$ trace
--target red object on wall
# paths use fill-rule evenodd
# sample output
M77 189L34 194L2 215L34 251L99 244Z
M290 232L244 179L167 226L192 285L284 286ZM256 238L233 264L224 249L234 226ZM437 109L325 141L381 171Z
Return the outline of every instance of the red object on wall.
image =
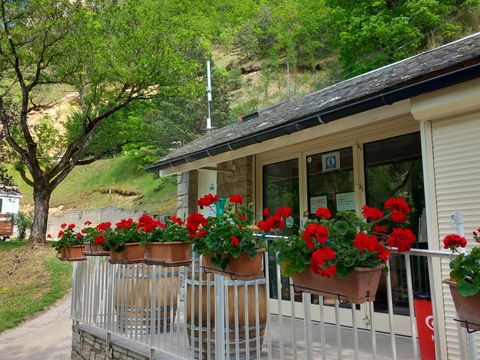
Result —
M432 305L430 296L416 296L414 302L418 334L421 359L424 360L435 360L435 344L434 325L432 311Z

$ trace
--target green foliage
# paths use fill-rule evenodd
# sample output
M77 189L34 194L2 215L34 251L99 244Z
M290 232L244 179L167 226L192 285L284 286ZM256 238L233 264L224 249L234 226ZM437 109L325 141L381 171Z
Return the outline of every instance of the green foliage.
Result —
M459 254L455 259L451 261L450 266L451 271L450 274L451 279L457 283L457 290L463 297L472 296L480 293L480 247L474 247L469 254Z
M83 245L84 241L82 234L78 233L74 230L74 226L72 227L64 225L58 234L59 240L57 241L53 241L52 246L58 253L62 249L67 247L79 245Z
M0 164L0 185L13 185L14 183L13 177L8 173L8 170L4 164Z
M18 232L18 239L20 240L24 240L26 239L26 235L28 231L31 231L33 223L33 220L30 213L19 212L16 214L9 214L9 219L15 227L16 226L17 226Z

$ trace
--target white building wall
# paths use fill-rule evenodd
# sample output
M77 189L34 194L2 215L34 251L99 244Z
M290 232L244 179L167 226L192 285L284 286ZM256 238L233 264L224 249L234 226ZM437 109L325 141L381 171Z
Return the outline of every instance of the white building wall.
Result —
M19 205L20 199L19 197L14 197L0 196L0 200L1 198L2 200L1 214L13 213L14 214L18 213L19 209Z

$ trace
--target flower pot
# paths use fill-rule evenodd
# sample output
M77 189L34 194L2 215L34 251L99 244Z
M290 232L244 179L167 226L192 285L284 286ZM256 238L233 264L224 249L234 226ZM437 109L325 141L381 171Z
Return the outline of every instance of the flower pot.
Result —
M105 251L101 245L93 245L89 243L85 243L84 245L83 254L87 256L109 256L110 252L109 251Z
M155 242L146 244L145 249L145 264L160 265L168 267L177 266L190 265L192 260L191 251L192 245L181 242Z
M110 254L109 262L113 264L127 264L144 263L144 254L145 250L143 246L140 245L140 243L126 243L121 252L116 252L114 249L110 249Z
M454 304L462 327L467 327L468 322L468 330L480 330L480 293L472 296L465 297L460 294L457 290L456 286L456 282L449 280L443 280L443 284L444 283L449 285Z
M83 253L83 245L75 245L77 246L72 246L60 249L60 255L59 259L63 261L82 261L86 260L86 259Z
M239 258L235 258L229 254L230 261L225 270L223 270L212 263L211 259L212 255L203 256L203 261L202 265L206 272L211 272L220 274L226 276L228 276L232 279L241 279L243 280L264 278L263 265L263 255L266 249L258 249L256 254L252 259L246 253L242 253Z
M361 304L370 301L374 302L382 271L386 265L382 265L376 268L364 268L360 267L354 268L353 272L342 279L335 276L331 278L324 277L316 274L309 268L304 272L292 275L295 291L305 292L345 301L356 304Z

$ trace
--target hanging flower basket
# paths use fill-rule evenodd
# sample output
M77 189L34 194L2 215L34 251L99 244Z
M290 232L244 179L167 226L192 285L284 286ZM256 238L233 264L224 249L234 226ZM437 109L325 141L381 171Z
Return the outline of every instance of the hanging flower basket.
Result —
M237 259L230 255L229 256L229 262L224 270L212 263L212 255L204 255L202 265L206 272L217 273L229 277L234 280L236 279L245 280L264 278L263 265L263 255L266 249L258 249L256 254L252 259L246 253L242 253Z
M160 265L168 267L183 266L190 265L192 258L191 253L192 245L184 242L150 242L145 245L145 263L152 265Z
M144 263L144 258L145 248L139 243L126 243L120 252L115 251L112 247L109 254L110 255L109 262L113 264L131 264Z
M467 327L468 324L468 330L480 330L480 293L472 296L462 296L458 291L456 282L449 280L443 280L443 283L449 285L454 304L462 327Z
M63 261L82 261L86 260L86 258L83 253L83 245L74 245L76 246L72 246L61 248L60 251L60 255L59 259Z
M374 301L378 287L382 271L386 266L383 264L375 268L357 267L348 275L344 278L338 278L337 276L329 277L320 276L313 272L310 267L305 271L301 273L297 273L292 276L295 291L300 292L305 292L345 301L356 304L362 304L366 302Z
M93 245L89 243L85 243L84 245L83 254L87 256L109 256L110 252L104 250L103 246L99 245Z

